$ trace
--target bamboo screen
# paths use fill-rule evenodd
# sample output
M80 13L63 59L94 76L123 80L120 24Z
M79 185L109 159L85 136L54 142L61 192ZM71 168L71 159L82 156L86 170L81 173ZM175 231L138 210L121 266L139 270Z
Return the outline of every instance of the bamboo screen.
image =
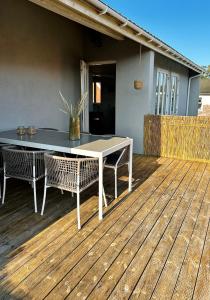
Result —
M146 155L153 155L158 156L175 158L189 160L210 161L210 118L208 117L175 116L164 116L146 115L144 121L144 151Z

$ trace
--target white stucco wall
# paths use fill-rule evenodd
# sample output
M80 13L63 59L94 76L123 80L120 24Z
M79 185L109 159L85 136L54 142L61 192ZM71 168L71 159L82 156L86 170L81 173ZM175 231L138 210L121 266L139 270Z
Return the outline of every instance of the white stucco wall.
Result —
M52 127L60 129L67 129L68 123L68 119L63 113L58 110L61 104L58 91L62 90L63 94L73 100L79 98L80 88L80 59L82 55L82 34L80 26L25 0L8 0L0 2L0 130L14 128L20 125L34 125L40 127Z

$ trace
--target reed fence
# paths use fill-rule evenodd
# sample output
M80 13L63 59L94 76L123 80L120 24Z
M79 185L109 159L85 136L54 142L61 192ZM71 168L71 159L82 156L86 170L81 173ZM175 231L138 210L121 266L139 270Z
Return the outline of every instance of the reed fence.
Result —
M144 149L145 155L151 155L158 156L175 158L187 160L202 161L206 161L210 162L210 117L206 117L176 116L166 116L146 115L144 119Z

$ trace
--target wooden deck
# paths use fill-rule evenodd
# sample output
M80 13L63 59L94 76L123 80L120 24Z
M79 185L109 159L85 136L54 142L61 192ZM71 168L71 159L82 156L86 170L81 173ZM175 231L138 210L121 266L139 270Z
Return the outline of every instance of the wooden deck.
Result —
M119 182L120 197L116 200L111 201L103 221L99 222L97 212L97 184L82 194L82 205L81 210L83 227L81 231L77 230L76 222L75 199L71 200L69 192L62 195L56 190L49 190L47 200L45 217L33 213L33 196L29 184L21 182L8 181L8 191L5 206L0 208L0 299L87 299L168 299L210 299L210 276L209 272L210 250L210 230L209 226L210 206L210 164L151 157L135 156L134 161L134 191L127 196L127 177L126 170L121 170ZM109 171L105 177L105 190L108 195L113 195L113 176ZM39 190L39 208L40 210L43 186Z

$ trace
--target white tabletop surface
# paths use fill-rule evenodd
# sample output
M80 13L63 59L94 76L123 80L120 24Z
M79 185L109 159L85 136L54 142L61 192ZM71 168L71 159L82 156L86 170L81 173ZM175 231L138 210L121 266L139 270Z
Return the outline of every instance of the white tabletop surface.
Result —
M113 136L98 136L94 135L82 134L80 140L74 141L69 140L68 132L57 131L43 130L38 130L36 134L31 136L27 135L19 136L16 132L16 130L10 130L8 131L0 132L0 142L12 144L22 146L31 147L41 149L51 150L68 153L75 153L75 151L79 150L83 152L85 151L96 152L103 152L108 149L112 149L128 140L127 138Z

